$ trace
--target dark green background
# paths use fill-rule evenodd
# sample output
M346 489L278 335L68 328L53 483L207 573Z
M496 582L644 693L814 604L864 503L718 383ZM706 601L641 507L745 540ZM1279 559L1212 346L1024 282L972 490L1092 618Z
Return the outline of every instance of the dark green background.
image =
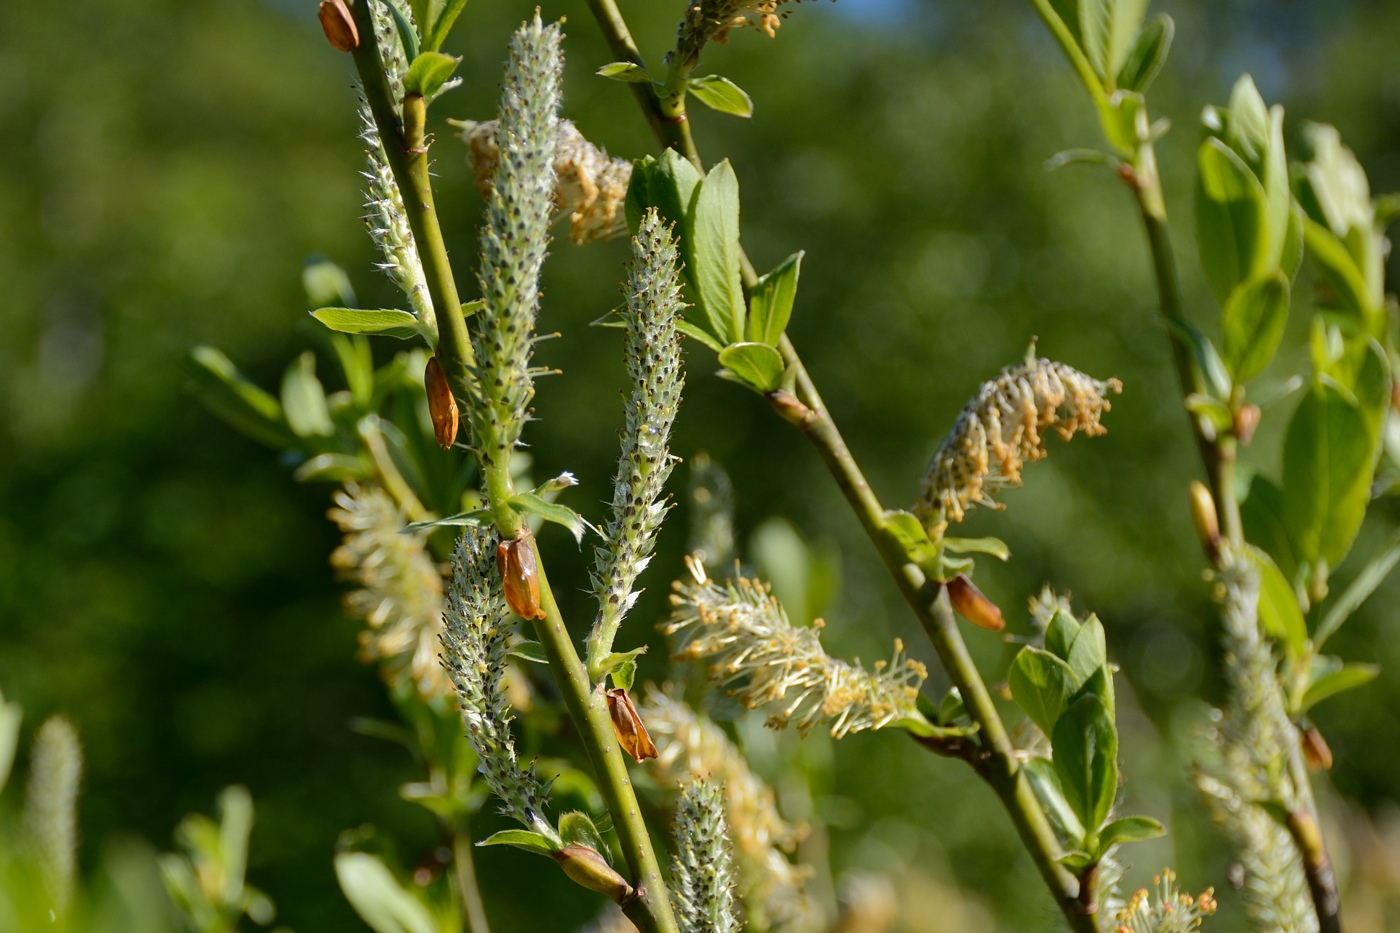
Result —
M321 348L323 375L335 370L300 289L302 259L318 251L347 267L366 304L394 301L362 230L351 62L325 45L310 0L85 0L71 4L16 0L0 4L0 690L26 707L29 724L64 709L82 729L89 763L81 810L86 864L117 834L138 833L165 848L181 814L211 808L218 787L246 782L259 805L250 874L299 931L358 928L336 887L329 862L338 832L371 821L397 836L409 860L433 842L431 823L395 793L414 769L396 749L349 733L350 716L388 713L376 676L353 661L356 625L342 616L326 557L337 537L323 517L330 489L296 485L274 456L209 416L186 392L182 358L192 344L214 343L269 388L303 346ZM890 506L912 501L924 463L966 397L1038 335L1042 353L1125 384L1104 438L1053 447L1001 513L978 513L968 531L1004 536L1016 556L978 579L1024 632L1024 599L1048 579L1099 614L1137 702L1122 713L1131 805L1176 824L1168 840L1131 851L1135 879L1172 862L1190 887L1225 886L1226 851L1201 818L1182 748L1215 681L1208 593L1185 511L1185 483L1198 472L1159 325L1141 233L1128 195L1105 169L1041 167L1056 150L1099 142L1091 107L1027 3L804 3L772 41L750 30L707 52L702 69L733 77L756 101L752 122L699 111L693 126L706 161L732 158L743 188L743 241L761 270L798 248L808 251L791 334L876 489ZM1381 191L1400 189L1400 3L1157 3L1177 19L1176 47L1149 100L1175 127L1159 148L1192 316L1207 326L1215 313L1190 240L1190 174L1200 106L1223 101L1241 70L1287 109L1290 145L1303 118L1337 124ZM829 756L835 869L911 864L965 888L1007 929L1051 929L1051 909L995 800L959 765L931 757L895 734L810 740L813 757ZM840 551L846 579L826 634L834 653L877 658L898 634L926 661L932 654L810 450L751 393L712 378L713 354L693 345L675 452L707 449L735 475L740 533L777 514ZM577 248L559 239L548 267L542 328L564 333L538 356L565 374L541 383L530 439L540 477L570 468L583 480L571 502L595 520L608 496L623 376L617 332L585 326L616 303L624 243ZM1317 716L1339 760L1331 780L1347 799L1378 814L1395 805L1400 749L1400 656L1388 585L1333 644L1343 656L1386 666L1378 684L1324 706ZM433 107L439 207L465 292L480 204L444 117L491 117L506 37L532 5L472 2L450 42L466 84ZM646 155L655 147L626 87L591 75L609 57L582 2L548 0L542 15L568 18L565 115L618 156ZM524 853L492 851L479 859L491 914L502 930L525 929L524 904L544 930L579 924L597 903ZM647 636L684 547L683 513L668 526L631 631ZM672 42L679 3L631 0L623 8L652 61ZM570 617L586 618L584 561L559 533L544 542ZM1274 471L1281 412L1270 412L1250 458ZM1279 371L1298 362L1309 288L1302 288ZM1396 509L1380 504L1357 549L1371 551L1395 523ZM1008 657L991 635L968 635L988 671ZM663 676L660 649L642 674Z

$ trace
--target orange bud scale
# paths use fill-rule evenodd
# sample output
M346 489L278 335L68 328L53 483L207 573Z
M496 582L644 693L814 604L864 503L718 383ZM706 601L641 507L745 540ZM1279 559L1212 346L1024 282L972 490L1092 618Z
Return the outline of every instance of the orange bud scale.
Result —
M979 627L991 631L1001 631L1005 626L1005 621L999 608L990 600L964 574L957 574L946 586L952 605L957 612L970 622Z
M425 390L434 431L437 442L442 449L447 450L453 446L458 431L459 421L458 405L436 355L429 357L424 376Z
M625 689L621 688L608 689L605 694L611 719L620 745L636 762L658 757L658 752L632 700Z
M346 6L344 0L322 0L318 9L318 17L328 40L333 47L344 52L353 52L359 45L358 31L352 15Z
M517 537L501 543L498 548L498 566L506 600L512 611L523 619L545 619L547 614L540 608L536 558L531 534L527 530Z

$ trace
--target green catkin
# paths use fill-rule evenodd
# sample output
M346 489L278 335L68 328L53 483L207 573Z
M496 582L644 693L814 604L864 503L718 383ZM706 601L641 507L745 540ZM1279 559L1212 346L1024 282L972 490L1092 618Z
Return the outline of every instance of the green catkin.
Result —
M53 715L42 724L35 736L22 821L26 841L35 858L54 905L61 912L70 903L75 883L78 834L76 806L83 765L82 749L76 729L65 717Z
M535 372L529 366L540 297L539 276L546 254L555 183L554 168L562 69L561 34L558 24L542 25L538 14L512 36L498 119L497 146L500 156L486 205L486 222L482 231L478 282L485 305L472 336L475 359L470 416L476 450L484 470L505 469L528 416Z
M684 787L678 802L674 826L676 852L673 862L673 898L681 933L737 933L741 928L736 915L734 893L735 882L721 787L704 780L697 780Z
M458 692L467 736L479 759L481 771L489 788L501 800L503 812L559 844L557 834L544 815L545 792L532 769L520 765L510 727L513 716L502 683L506 668L510 614L504 598L495 555L498 540L493 532L471 527L460 538L453 557L453 573L447 596L443 662Z
M589 664L596 664L609 653L618 627L639 596L634 583L650 561L655 537L670 507L663 490L676 461L667 446L684 385L677 322L682 309L676 245L654 209L645 213L633 245L633 256L626 287L626 308L620 313L626 330L627 366L633 389L626 405L626 418L612 500L612 518L603 532L603 541L596 549L592 585L600 607L589 642Z

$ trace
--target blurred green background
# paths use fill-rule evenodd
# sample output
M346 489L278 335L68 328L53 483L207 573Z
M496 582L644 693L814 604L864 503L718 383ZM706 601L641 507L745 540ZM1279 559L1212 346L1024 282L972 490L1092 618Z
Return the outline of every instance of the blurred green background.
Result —
M349 732L351 716L393 715L373 672L354 661L357 624L343 617L327 556L338 538L325 517L330 487L296 485L275 456L207 414L187 391L184 357L192 344L215 344L268 388L300 349L315 346L332 373L324 332L307 317L299 272L313 251L346 266L365 305L394 301L363 229L351 61L326 46L311 0L8 0L0 11L0 690L26 707L29 725L60 709L77 722L89 756L81 812L86 866L115 838L135 833L168 850L173 825L233 781L249 785L259 806L249 878L278 902L281 920L299 931L362 928L336 888L330 860L339 832L371 821L397 836L409 861L435 844L430 818L396 796L415 769L402 751ZM1216 681L1209 594L1185 510L1185 483L1199 471L1173 378L1138 221L1126 192L1104 168L1042 168L1055 151L1099 142L1095 116L1029 4L843 0L802 5L772 40L750 29L707 51L702 68L734 78L756 102L752 122L699 111L692 122L706 161L732 158L742 185L744 243L760 270L807 250L792 336L876 489L890 505L912 502L926 460L968 395L1039 336L1041 353L1124 383L1103 439L1053 447L1001 513L978 512L967 531L1004 536L1015 556L978 579L1024 633L1025 599L1049 580L1101 617L1135 703L1123 704L1124 766L1132 809L1172 821L1170 837L1134 850L1133 883L1172 863L1188 888L1226 887L1227 850L1205 822L1188 778L1187 742ZM1197 114L1248 70L1268 101L1285 104L1291 145L1304 118L1336 124L1381 192L1400 189L1400 3L1203 1L1153 4L1177 20L1176 46L1149 102L1175 125L1159 149L1191 309L1204 325L1215 315L1189 236ZM929 756L899 735L869 734L801 746L827 776L816 803L831 824L832 869L892 872L930 905L903 930L1052 929L1058 922L994 797L961 765ZM704 448L734 475L741 542L765 518L782 515L841 561L844 584L826 614L833 653L876 659L898 635L926 662L933 655L813 454L748 391L712 378L714 355L690 346L688 392L673 447L685 459ZM624 376L617 332L586 326L617 303L624 243L576 248L558 238L548 267L542 329L562 332L537 357L565 374L541 382L529 438L540 478L568 468L583 481L568 501L596 520L609 493ZM1398 885L1400 848L1378 848L1366 864L1340 834L1383 840L1400 832L1400 654L1392 581L1336 639L1338 654L1384 665L1378 683L1323 707L1316 716L1337 757L1326 804L1344 877L1364 871ZM472 0L450 41L466 84L433 107L438 204L465 292L480 208L460 146L441 119L491 117L507 34L533 6ZM626 87L591 74L611 59L579 0L545 0L545 18L568 17L565 115L616 156L651 154L655 146ZM496 849L478 858L489 910L500 929L571 929L591 915L597 902L524 854ZM664 649L651 631L685 547L684 509L667 526L631 631L655 644L642 676L664 677ZM554 531L543 540L568 616L584 619L587 555ZM681 3L623 0L643 52L653 61L672 43ZM1283 412L1270 412L1249 458L1274 471ZM1385 502L1374 510L1355 553L1368 554L1400 518ZM968 635L986 671L1000 671L1010 652L991 634ZM1295 313L1281 368L1300 359L1305 314ZM1239 923L1226 891L1218 930Z

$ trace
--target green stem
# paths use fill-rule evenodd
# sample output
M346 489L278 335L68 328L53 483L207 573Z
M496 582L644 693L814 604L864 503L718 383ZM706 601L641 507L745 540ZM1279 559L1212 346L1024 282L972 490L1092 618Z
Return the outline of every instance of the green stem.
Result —
M467 827L463 824L453 832L452 844L453 858L459 896L463 905L466 923L466 933L490 933L488 922L476 875L473 853L473 844Z
M616 738L604 695L592 689L587 671L577 654L537 554L540 607L546 617L535 621L537 636L545 651L554 678L589 757L597 783L609 812L638 897L621 906L625 914L638 928L649 933L678 933L665 885L647 828L642 818L622 751Z
M393 176L402 196L407 217L424 272L439 332L440 361L460 401L466 402L473 356L468 332L434 204L424 131L426 104L420 95L411 95L403 102L393 101L383 64L369 4L375 0L350 0L360 42L352 55ZM398 114L402 102L404 119Z
M977 724L979 747L971 762L1001 800L1029 853L1070 926L1077 933L1096 933L1096 924L1079 903L1079 882L1057 861L1063 852L1023 770L992 698L965 644L943 587L927 579L899 541L885 529L885 510L874 494L821 399L792 344L784 336L779 345L786 364L796 372L801 406L774 406L780 415L799 428L811 443L851 506L905 599L924 628L953 684L958 688L971 719Z

